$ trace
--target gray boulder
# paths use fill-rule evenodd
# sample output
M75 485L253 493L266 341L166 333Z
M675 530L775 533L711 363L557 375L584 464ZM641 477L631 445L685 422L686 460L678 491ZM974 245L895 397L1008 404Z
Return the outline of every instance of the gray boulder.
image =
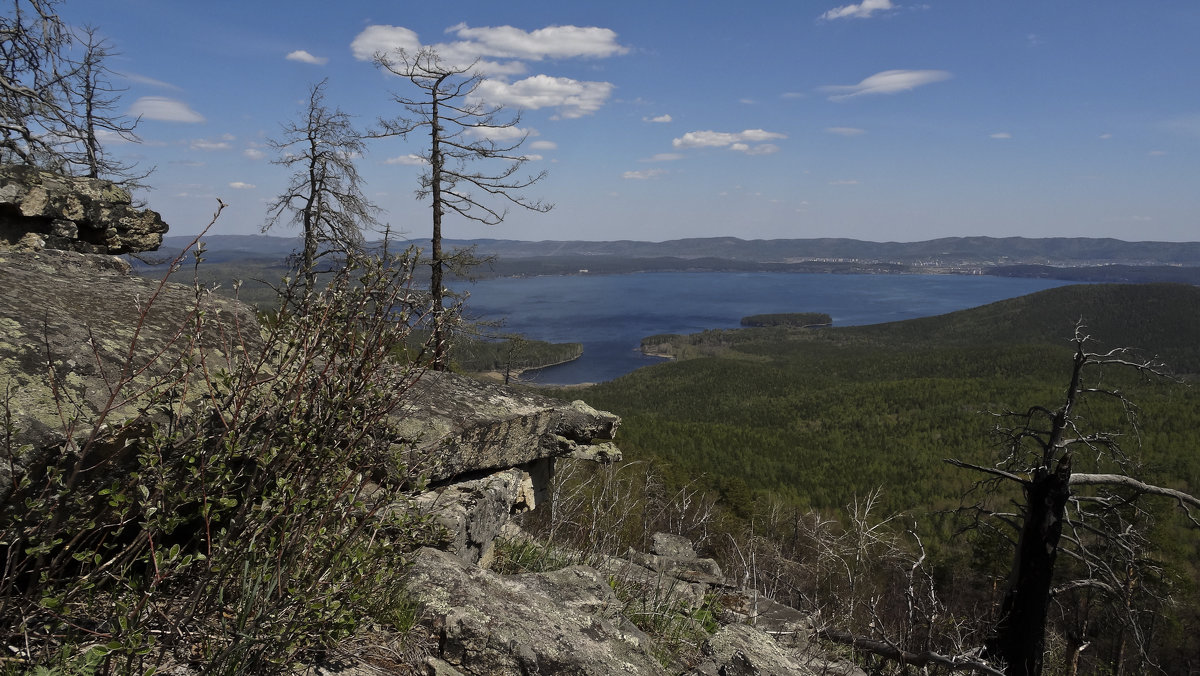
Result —
M135 208L128 192L110 181L61 175L22 165L0 165L0 246L38 249L43 248L102 254L118 254L154 251L160 246L168 227L156 211Z
M591 567L575 566L548 573L504 576L463 563L453 555L433 549L419 550L409 576L408 589L425 608L425 620L438 638L435 659L464 675L547 674L584 675L633 674L653 675L666 673L649 650L649 639L620 615L621 606L603 576Z

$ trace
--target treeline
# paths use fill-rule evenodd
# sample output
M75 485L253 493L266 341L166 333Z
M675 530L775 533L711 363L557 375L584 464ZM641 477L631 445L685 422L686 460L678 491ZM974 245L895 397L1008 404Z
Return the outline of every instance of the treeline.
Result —
M765 314L753 315L741 318L740 325L744 327L762 327L785 326L804 328L808 327L832 325L832 317L826 313L776 313L774 314Z
M451 355L452 363L461 370L474 373L488 372L513 373L567 362L579 358L583 353L582 343L554 343L528 339L515 333L502 338L486 339L460 337L455 340Z

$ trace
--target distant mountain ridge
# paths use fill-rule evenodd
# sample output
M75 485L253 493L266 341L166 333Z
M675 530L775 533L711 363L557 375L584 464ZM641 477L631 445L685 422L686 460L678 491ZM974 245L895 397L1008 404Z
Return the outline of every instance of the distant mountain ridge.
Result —
M733 237L710 237L651 242L627 240L607 241L526 241L497 239L445 240L444 245L454 247L475 247L479 254L509 259L594 256L598 257L698 259L709 258L762 263L792 263L802 261L840 261L952 267L966 265L1161 265L1200 266L1200 242L1125 241L1109 238L950 237L916 242L875 242L843 238L745 240ZM213 235L204 237L209 254L221 260L276 258L286 256L300 248L300 239L259 235ZM163 254L179 250L194 238L190 236L169 236L164 239ZM396 246L428 246L428 240L396 241Z

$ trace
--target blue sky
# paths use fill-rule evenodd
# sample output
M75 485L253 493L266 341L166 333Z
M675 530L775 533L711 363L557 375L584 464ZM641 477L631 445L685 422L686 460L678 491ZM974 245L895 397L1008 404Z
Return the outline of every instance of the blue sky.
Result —
M530 169L550 174L525 194L557 205L547 214L511 211L503 224L489 227L451 219L445 233L452 238L651 240L730 235L744 238L845 237L881 241L913 241L947 236L1112 237L1128 240L1196 241L1200 216L1200 6L1196 0L1004 0L722 1L489 2L310 1L65 0L60 13L69 24L94 23L121 53L110 65L124 75L122 110L141 115L141 143L114 150L156 170L145 198L179 234L194 233L208 221L219 197L229 205L212 233L257 233L287 176L264 143L299 114L309 85L329 77L327 101L353 115L362 128L400 112L390 95L416 93L407 82L374 69L369 51L397 45L435 45L458 59L480 58L488 70L490 100L520 111ZM420 170L407 157L422 152L418 140L374 140L358 163L371 196L395 231L426 236L430 212L414 195Z

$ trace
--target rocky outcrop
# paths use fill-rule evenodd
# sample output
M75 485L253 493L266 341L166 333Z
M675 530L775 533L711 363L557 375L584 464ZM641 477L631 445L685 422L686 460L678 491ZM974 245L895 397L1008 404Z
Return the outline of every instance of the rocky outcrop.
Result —
M548 486L552 464L551 459L544 459L519 468L504 470L479 479L454 482L444 487L423 493L415 499L415 508L419 513L431 516L443 529L444 536L438 547L457 556L463 561L486 568L490 565L495 542L513 515L533 509L539 500L538 495Z
M842 676L866 676L862 670L851 663L839 660L832 660L806 650L788 650L759 629L743 624L732 624L721 627L701 648L706 659L689 674L693 676L805 676L809 675Z
M667 673L651 653L649 639L620 614L621 605L604 577L591 567L575 566L548 573L504 576L472 566L445 552L426 548L418 553L410 574L409 590L425 606L425 620L435 633L438 646L429 667L432 673L448 673L442 663L465 675L528 674L602 675L619 674L657 675Z
M502 385L462 378L446 372L429 372L413 387L400 417L400 432L408 446L406 451L409 470L436 483L454 477L515 467L543 458L567 455L585 455L607 460L620 460L619 450L604 441L614 438L621 419L610 413L600 412L580 401L567 404L532 393L517 391Z
M99 254L121 254L157 250L168 227L156 211L134 208L129 192L110 181L61 175L22 165L0 165L0 246L34 249L47 248Z
M179 369L179 361L199 343L215 363L238 351L262 349L257 315L250 306L187 285L169 284L127 275L128 267L118 258L52 250L32 251L0 250L0 349L0 395L13 425L7 444L14 452L0 459L0 505L6 500L21 476L80 435L89 435L100 426L133 434L125 423L146 419L146 393L162 387ZM619 460L619 451L610 443L620 419L579 402L569 403L445 373L425 373L408 394L404 408L396 413L397 432L392 449L406 461L408 472L442 489L456 478L475 480L490 473L518 468L503 498L482 501L493 516L484 517L474 488L463 488L434 503L440 510L461 497L472 503L471 532L455 536L463 551L481 555L491 542L480 523L535 506L552 473L551 457L586 453ZM133 379L134 386L117 389L123 379ZM202 332L195 331L200 313L204 318Z
M11 424L8 457L0 458L0 505L6 500L19 477L68 443L99 429L118 430L145 414L145 387L168 380L192 339L204 345L217 360L234 350L256 345L259 321L250 307L182 285L170 284L160 287L157 281L127 275L128 266L118 258L50 250L27 252L0 249L0 393ZM207 314L204 331L194 336L195 318L200 311ZM133 379L143 387L119 388L124 379Z

